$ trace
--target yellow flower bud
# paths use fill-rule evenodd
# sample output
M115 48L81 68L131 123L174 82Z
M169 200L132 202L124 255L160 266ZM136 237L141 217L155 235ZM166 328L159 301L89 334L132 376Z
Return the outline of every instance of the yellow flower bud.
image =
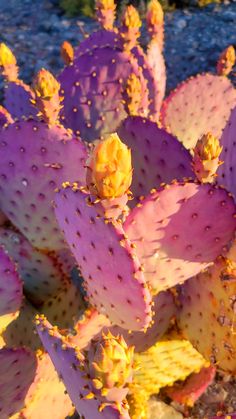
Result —
M92 183L96 190L98 196L103 199L115 198L124 195L128 190L131 184L132 180L131 152L124 143L123 144L116 133L110 135L107 139L97 145L95 149L92 157L90 166L92 171Z
M206 133L208 134L203 135L200 140L199 139L197 143L194 152L196 154L203 160L212 160L218 158L222 150L222 148L220 145L219 140L210 133Z
M200 138L197 143L194 149L194 153L192 165L195 173L199 181L203 183L209 183L213 182L216 175L217 170L220 164L223 164L219 160L219 156L223 148L220 145L219 140L210 133L207 133Z
M2 43L0 43L0 66L4 67L10 65L16 65L16 59L14 55L10 49L11 48L8 48L6 44Z
M49 99L56 95L59 91L60 87L59 83L50 72L44 69L41 69L37 74L33 82L33 87L37 96L43 99Z
M95 4L95 8L97 9L110 10L115 10L116 6L114 0L96 0Z
M236 56L234 47L232 45L228 47L227 47L221 54L217 63L217 73L218 75L227 76L231 71L235 64L236 60Z
M123 25L130 29L137 29L141 27L142 23L137 10L131 5L130 5L126 7L126 8L123 15L122 20Z
M132 375L133 369L133 365L134 347L128 347L122 336L114 337L109 331L107 334L103 334L102 336L89 351L88 355L89 365L89 370L96 388L110 389L114 387L122 388L128 383Z
M158 0L151 0L148 5L146 18L149 25L162 25L164 20L164 15L162 7Z
M126 87L127 98L126 103L127 110L129 115L133 115L134 116L138 114L139 110L139 106L141 99L142 92L142 88L140 80L134 73L131 73L131 74L127 80Z

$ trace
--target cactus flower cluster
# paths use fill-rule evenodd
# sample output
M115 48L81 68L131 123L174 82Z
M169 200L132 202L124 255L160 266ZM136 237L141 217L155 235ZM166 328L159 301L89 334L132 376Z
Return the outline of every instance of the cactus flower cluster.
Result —
M86 419L147 419L149 415L149 398L162 390L169 398L190 409L212 382L218 370L235 377L236 371L236 238L236 187L235 176L236 90L228 77L235 63L235 51L231 45L219 57L215 73L197 74L165 96L166 72L163 54L164 36L164 13L158 0L151 0L147 9L146 23L149 40L145 48L138 43L142 21L136 9L131 4L125 8L120 22L116 22L116 6L113 0L95 0L95 9L100 28L88 36L74 49L66 40L60 48L65 66L57 77L44 68L36 74L30 87L20 79L16 57L7 45L0 43L0 71L5 83L4 102L0 109L0 418L43 419L44 418L65 419L76 411Z

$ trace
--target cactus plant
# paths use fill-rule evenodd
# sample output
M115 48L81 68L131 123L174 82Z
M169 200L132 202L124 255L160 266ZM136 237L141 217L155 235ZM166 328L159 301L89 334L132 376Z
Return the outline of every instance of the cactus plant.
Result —
M235 267L233 263L221 257L211 268L186 282L182 288L180 294L180 299L181 307L179 319L179 325L184 334L201 353L214 364L218 366L223 370L230 372L235 373L236 369L235 358L235 339L234 335L235 323L235 291L236 287L235 274ZM203 333L206 329L210 332L207 334ZM200 337L204 335L204 340Z
M0 333L19 315L19 310L21 305L22 299L22 281L17 271L14 263L7 254L2 246L0 248L0 313Z
M36 116L37 112L35 108L33 107L31 102L34 98L34 93L31 88L18 78L18 68L16 58L12 52L6 44L0 42L0 72L4 78L6 82L5 86L4 103L5 106L10 113L13 118L20 118L23 114L23 116L27 117L31 115Z

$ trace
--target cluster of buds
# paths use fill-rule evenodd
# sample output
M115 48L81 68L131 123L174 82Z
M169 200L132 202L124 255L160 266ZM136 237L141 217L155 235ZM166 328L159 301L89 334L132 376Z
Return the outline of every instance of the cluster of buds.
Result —
M194 149L193 164L193 169L199 181L203 183L212 183L216 175L217 170L220 164L223 164L219 159L220 154L222 150L219 140L210 133L206 133L198 141Z
M59 83L51 73L43 68L38 72L33 81L33 87L35 94L35 102L40 112L43 116L43 118L48 125L53 125L58 119L59 112L61 107L60 106L61 99L59 95L60 85Z
M1 72L8 82L16 81L18 77L18 68L16 59L14 55L10 49L8 48L6 44L2 43L0 43L0 68Z

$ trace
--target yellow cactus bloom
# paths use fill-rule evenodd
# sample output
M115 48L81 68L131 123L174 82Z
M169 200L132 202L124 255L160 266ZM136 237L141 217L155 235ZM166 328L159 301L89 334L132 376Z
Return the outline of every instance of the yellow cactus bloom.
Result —
M222 150L219 140L215 137L209 132L207 134L203 135L197 143L194 152L196 154L203 160L212 160L218 158Z
M131 73L131 74L128 79L126 85L126 91L128 98L126 102L127 108L129 115L133 115L133 116L137 115L142 93L142 88L140 80L134 73Z
M123 15L122 20L123 25L130 29L133 29L140 28L142 24L138 11L131 5L130 5L126 7L126 8Z
M234 47L232 45L228 47L227 47L221 54L217 63L217 73L218 75L227 76L231 71L235 64L236 60L236 56Z
M161 5L158 0L151 0L148 5L146 20L147 19L148 24L153 25L162 25L164 20L164 13Z
M131 185L132 179L131 151L121 141L116 133L110 135L107 139L97 145L94 151L91 162L92 176L92 183L96 190L98 197L105 199L120 197L126 193Z
M7 46L5 43L0 43L0 66L4 67L7 66L12 65L16 65L16 59L14 55L11 50Z
M33 82L33 87L37 96L43 99L49 99L56 95L59 91L60 87L59 83L50 72L44 69L41 69L37 74Z
M96 0L95 3L95 7L96 9L109 10L115 10L116 8L116 6L114 0Z
M95 388L99 389L102 388L105 393L109 389L116 387L121 388L125 386L132 376L133 368L134 347L128 347L123 337L119 335L115 338L109 331L107 334L103 334L101 338L96 343L95 350L92 347L88 355L89 359L89 370L92 377Z

